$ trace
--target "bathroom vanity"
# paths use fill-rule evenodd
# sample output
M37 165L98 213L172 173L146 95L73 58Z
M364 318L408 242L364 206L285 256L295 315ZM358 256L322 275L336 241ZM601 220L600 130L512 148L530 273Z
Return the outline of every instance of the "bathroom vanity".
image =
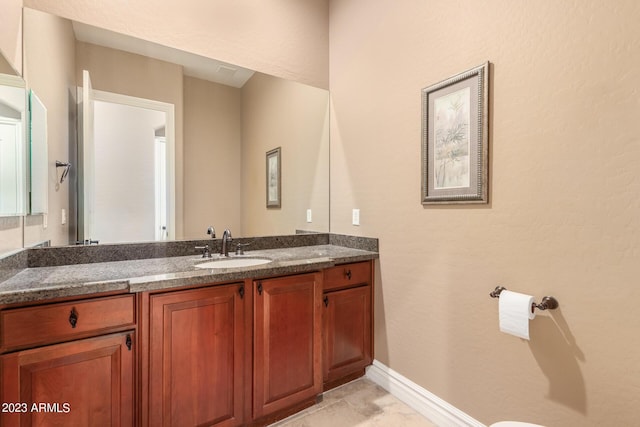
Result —
M2 425L70 424L77 425L215 425L226 426L267 424L315 403L322 391L363 375L365 367L372 362L372 319L373 265L378 253L327 244L304 247L255 251L246 255L272 258L270 264L241 268L201 269L193 268L201 259L189 256L29 268L0 284L0 352ZM32 281L43 279L56 285L40 286ZM69 278L56 282L56 274L64 274ZM96 272L95 280L86 280L90 271ZM7 291L22 286L21 291Z

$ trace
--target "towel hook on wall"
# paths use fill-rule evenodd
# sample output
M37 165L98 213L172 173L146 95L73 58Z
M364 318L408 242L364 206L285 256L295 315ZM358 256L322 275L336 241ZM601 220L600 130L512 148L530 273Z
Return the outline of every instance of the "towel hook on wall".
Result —
M61 167L64 168L60 180L60 184L63 183L68 174L71 167L71 163L67 163L56 160L56 170Z

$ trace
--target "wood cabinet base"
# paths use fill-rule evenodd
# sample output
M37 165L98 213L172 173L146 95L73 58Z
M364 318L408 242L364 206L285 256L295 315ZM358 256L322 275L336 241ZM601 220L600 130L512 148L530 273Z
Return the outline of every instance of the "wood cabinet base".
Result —
M0 402L22 406L11 408L12 412L0 412L0 426L73 426L90 425L113 426L134 426L134 351L130 347L135 332L131 331L17 352L0 356L2 386L0 390Z
M235 426L244 424L244 406L245 310L244 283L152 295L150 299L149 376L149 426L191 426L202 425Z
M314 399L322 391L321 328L321 274L304 274L254 282L254 356L253 379L253 418L258 419L287 409L309 399Z
M248 278L235 283L198 285L188 288L63 300L33 305L0 307L0 403L9 405L0 412L0 426L81 425L120 426L184 426L203 425L223 427L267 425L315 404L322 392L360 377L372 359L373 338L372 333L373 263L368 261L339 265L326 270L262 279Z
M323 319L323 330L324 344L323 348L324 360L324 381L327 385L334 384L340 384L354 378L353 375L360 375L366 366L372 363L371 290L369 285L349 289L324 293L325 309Z

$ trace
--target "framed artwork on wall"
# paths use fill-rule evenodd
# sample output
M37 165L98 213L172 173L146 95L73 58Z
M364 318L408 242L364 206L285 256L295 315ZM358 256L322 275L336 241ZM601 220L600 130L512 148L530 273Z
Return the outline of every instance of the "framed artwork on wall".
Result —
M437 204L488 203L488 84L489 62L422 89L422 205Z
M281 147L271 150L266 153L266 204L267 208L281 208Z

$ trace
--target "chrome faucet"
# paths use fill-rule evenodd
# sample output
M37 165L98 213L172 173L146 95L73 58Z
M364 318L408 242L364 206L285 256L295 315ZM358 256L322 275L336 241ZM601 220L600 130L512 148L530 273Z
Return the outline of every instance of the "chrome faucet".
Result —
M227 257L229 256L228 249L228 243L233 241L233 239L231 233L229 229L225 229L223 233L222 240L221 250L220 255L223 256Z

